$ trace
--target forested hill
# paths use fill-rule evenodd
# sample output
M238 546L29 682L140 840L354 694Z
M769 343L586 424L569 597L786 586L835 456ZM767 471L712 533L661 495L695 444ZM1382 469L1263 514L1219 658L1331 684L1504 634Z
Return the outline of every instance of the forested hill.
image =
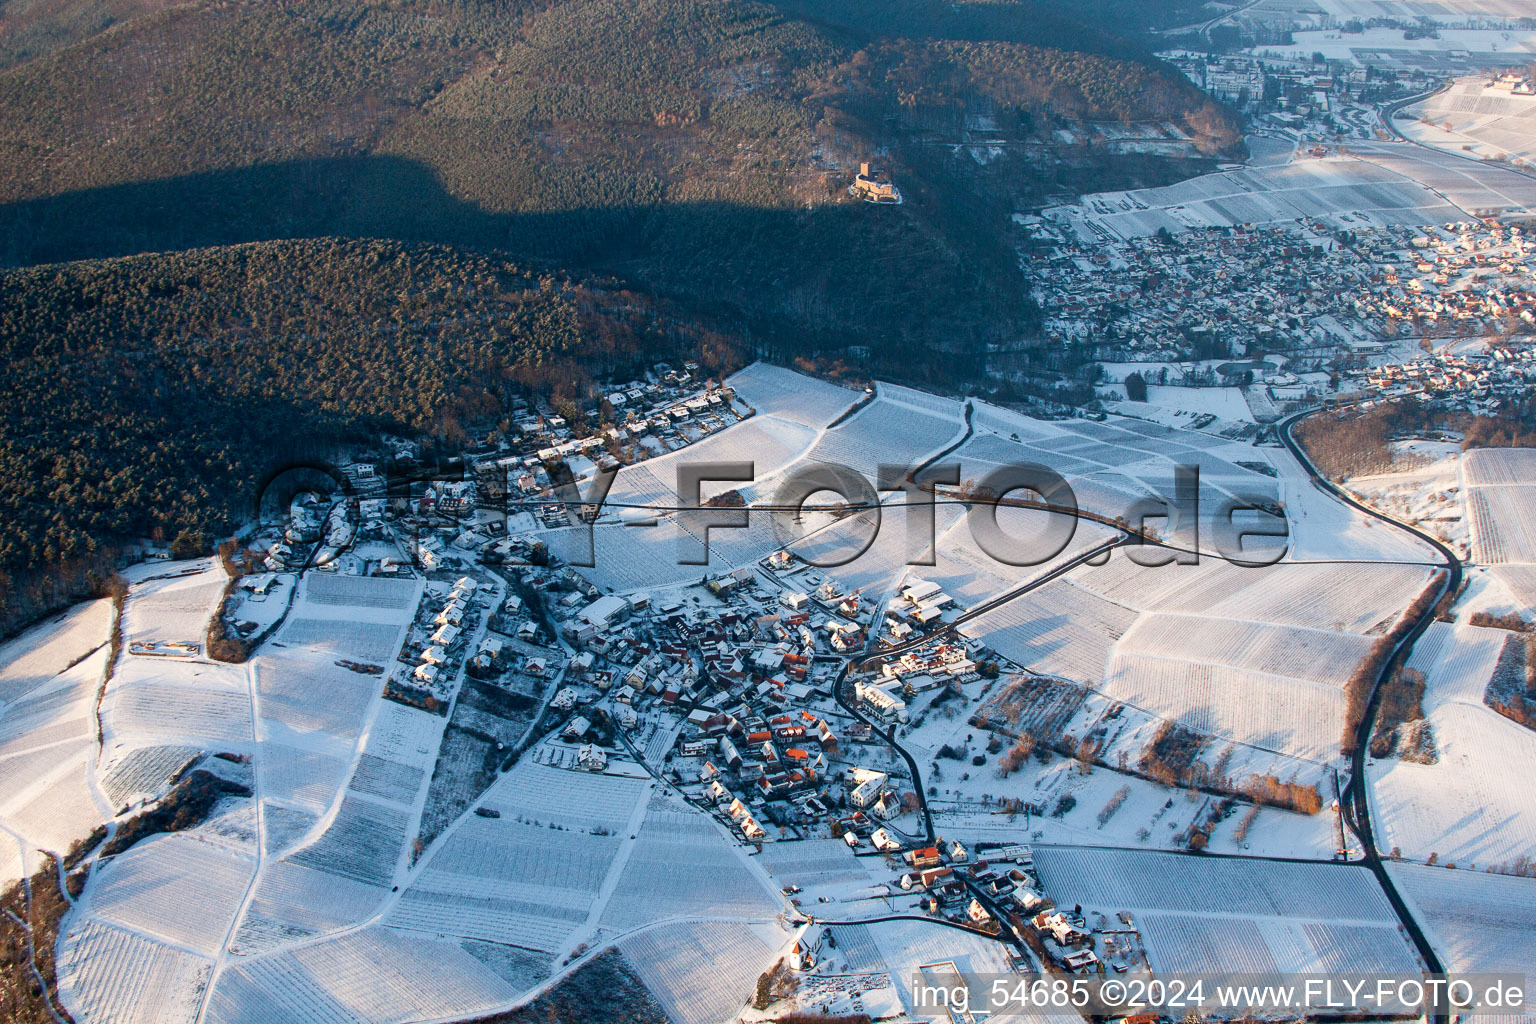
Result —
M1184 127L1206 155L1238 144L1231 118L1134 42L1073 20L1069 0L781 0L0 0L0 268L0 313L6 368L0 480L0 631L76 592L121 537L229 530L270 455L305 437L349 440L388 427L452 441L467 418L494 420L515 388L547 393L620 367L684 355L721 367L745 355L830 357L903 379L958 383L979 377L988 344L1029 338L1035 316L1008 231L1014 209L1066 191L1151 184L1199 172L1209 159L1122 155L1059 140L1079 120L1161 121ZM907 199L900 207L857 203L845 191L861 159L887 167ZM1132 0L1087 0L1088 13L1121 9Z
M1005 232L1014 204L1072 188L1141 183L1194 172L1149 158L1058 157L1053 129L1065 118L1168 121L1189 125L1210 152L1236 142L1226 115L1134 43L1064 16L1068 3L803 0L800 6L729 0L166 0L9 0L0 10L0 264L12 265L279 238L347 235L494 248L587 272L614 273L734 321L757 337L834 348L852 343L942 367L986 342L1027 331L1032 313ZM842 193L859 161L871 158L893 170L909 202L899 208L861 208ZM945 141L983 113L1008 137L1008 156L983 167Z
M0 272L0 355L6 367L0 396L0 632L52 606L111 568L111 544L160 532L169 540L185 530L212 541L250 518L254 486L281 456L332 453L347 441L374 442L382 429L459 440L461 421L496 422L514 393L553 398L584 393L593 373L625 372L682 354L700 358L714 372L740 360L726 339L678 320L663 306L604 281L579 281L437 246L371 241L269 242Z

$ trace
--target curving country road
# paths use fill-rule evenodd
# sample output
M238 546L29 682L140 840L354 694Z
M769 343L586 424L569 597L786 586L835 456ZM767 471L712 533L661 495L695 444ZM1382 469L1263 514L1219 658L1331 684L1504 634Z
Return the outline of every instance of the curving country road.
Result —
M1362 503L1322 475L1292 435L1294 425L1319 410L1311 410L1288 417L1277 426L1277 436L1307 472L1316 487L1359 512L1403 530L1435 549L1445 561L1446 577L1435 602L1430 603L1397 644L1380 669L1356 735L1349 784L1341 796L1345 821L1360 843L1364 857L1428 968L1434 973L1445 971L1433 948L1392 883L1375 843L1370 818L1365 761L1384 685L1434 619L1441 598L1459 592L1464 569L1457 555L1444 543L1409 524ZM1448 1016L1437 1011L1433 1019L1442 1023Z
M1341 817L1360 843L1364 864L1370 869L1430 973L1444 973L1441 960L1394 885L1374 841L1364 764L1385 684L1433 620L1442 597L1459 592L1463 576L1462 562L1447 545L1413 526L1358 501L1321 474L1292 435L1293 427L1318 409L1295 414L1277 424L1277 436L1305 470L1315 487L1356 511L1410 533L1439 553L1445 572L1436 600L1430 603L1396 643L1374 680L1365 715L1358 727L1349 783L1341 795ZM880 652L879 657L889 657L933 642L959 625L1043 585L1115 547L1143 539L1117 522L1076 510L1056 509L1116 527L1122 534L1079 555L1037 577L964 613L939 633L918 637ZM843 692L850 671L861 669L877 656L866 650L865 656L845 662L833 686L834 699L843 710L870 727L905 760L910 769L928 843L934 843L936 835L919 767L914 757L896 740L895 728L885 729L871 719ZM1448 1014L1438 1011L1430 1015L1435 1024L1448 1024Z
M866 716L858 706L844 694L844 686L850 672L859 670L877 658L885 659L934 642L951 633L960 625L1062 576L1078 566L1130 541L1133 535L1129 533L1089 549L1042 575L966 611L940 630L888 648L876 655L869 654L867 649L864 657L846 662L832 685L834 699L843 710L868 726L891 746L908 764L922 817L927 842L932 845L936 836L920 772L914 757L896 741L894 725L885 730ZM874 642L875 634L871 632L870 645Z

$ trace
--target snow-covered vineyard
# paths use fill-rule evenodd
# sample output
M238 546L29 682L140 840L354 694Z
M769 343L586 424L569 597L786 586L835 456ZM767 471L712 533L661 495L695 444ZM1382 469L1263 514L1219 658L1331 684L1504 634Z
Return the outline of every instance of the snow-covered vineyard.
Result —
M1335 499L1279 443L1122 417L1050 420L881 383L865 393L757 363L724 382L744 415L684 447L623 467L590 536L584 528L507 518L539 560L504 562L345 559L320 571L254 573L231 588L218 558L132 566L119 620L109 600L86 603L0 647L0 878L9 883L64 858L79 885L57 938L58 1000L80 1024L394 1024L463 1021L533 1003L614 953L674 1024L769 1021L794 1012L922 1021L912 980L943 972L1414 972L1427 965L1340 805L1356 766L1340 745L1361 672L1376 671L1416 602L1437 590L1447 569L1434 546ZM1521 717L1530 655L1525 634L1454 609L1422 634L1383 705L1396 709L1362 759L1374 843L1435 956L1453 971L1521 969L1533 961L1536 735ZM912 491L882 490L878 508L749 514L746 528L709 528L707 565L678 557L702 549L705 513L675 510L680 466L751 461L754 480L731 483L747 506L777 503L783 484L808 466L845 465L875 484L880 467L935 461L960 467L933 488L931 531ZM1469 602L1536 592L1535 462L1523 452L1474 451L1458 465L1476 574ZM1002 535L1061 543L1032 564L1011 564L974 522L983 480L1025 462L1060 472L1086 516L1028 506L997 509ZM1234 505L1284 521L1290 534L1227 544L1216 518ZM141 822L193 782L215 793L195 822L140 830ZM222 607L259 639L243 664L206 656ZM1166 516L1185 467L1198 467L1198 520ZM1128 543L1142 514L1166 546Z

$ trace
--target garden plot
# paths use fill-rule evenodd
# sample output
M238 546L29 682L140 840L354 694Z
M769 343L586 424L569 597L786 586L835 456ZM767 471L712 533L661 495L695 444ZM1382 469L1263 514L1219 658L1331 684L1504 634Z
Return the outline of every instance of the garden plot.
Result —
M364 753L359 760L350 783L350 788L356 792L396 803L408 805L413 801L426 777L425 770L416 766L401 764L372 754Z
M199 837L218 842L253 858L258 855L259 825L258 807L253 801L243 798L230 798L217 802L206 821L195 832ZM241 784L249 784L249 775L240 771L241 766L234 766L221 758L204 762L208 769L216 774L241 777ZM229 771L219 766L231 765Z
M525 759L504 775L487 793L482 803L502 816L539 825L556 825L561 828L591 831L604 828L608 834L617 834L628 825L636 806L652 784L645 780L564 770L533 763Z
M265 796L272 800L296 804L314 814L322 813L330 806L338 791L345 783L350 762L332 753L283 744L267 742L262 744L258 756L258 768Z
M612 511L625 521L637 519L647 514L643 509L636 509L628 506L652 506L664 510L679 505L679 499L675 475L659 469L655 464L662 456L647 461L620 467L606 499L605 511ZM692 451L691 447L681 451Z
M1465 452L1461 459L1461 472L1466 486L1482 486L1536 483L1536 450L1513 448L1479 448Z
M1119 910L1314 920L1348 924L1396 927L1397 919L1369 871L1361 866L1195 857L1181 854L1062 846L1036 846L1034 861L1045 893L1061 905L1081 904L1110 914Z
M862 396L858 392L782 368L763 363L755 363L728 378L727 382L736 392L739 399L761 415L771 415L815 429L823 427L854 404Z
M1472 555L1475 561L1483 565L1521 564L1536 563L1536 485L1469 486L1466 493Z
M862 474L873 484L877 479L877 467L882 464L911 465L958 439L963 430L962 409L959 403L922 395L920 405L912 400L913 392L881 384L875 400L832 429L827 430L804 457L806 463L826 462L844 465Z
M0 778L10 773L5 766L14 759L50 749L58 756L64 756L79 744L94 744L93 700L106 660L106 650L101 650L87 657L78 664L38 684L0 710Z
M1280 494L1277 479L1233 466L1206 452L1174 458L1178 465L1199 467L1198 490L1202 518L1211 521L1235 500L1244 509L1276 503ZM1178 495L1174 466L1159 460L1130 467L1121 471L1154 496L1170 502ZM1211 540L1206 538L1206 550L1212 549Z
M1081 565L1072 569L1069 575L1074 584L1100 595L1117 604L1139 610L1158 610L1181 598L1196 581L1197 576L1210 571L1203 560L1201 567L1172 564L1153 567L1137 565L1123 551L1116 551L1101 565Z
M414 803L422 783L435 760L445 725L443 717L392 702L381 702L379 711L371 725L351 785L352 789L409 806Z
M672 799L654 798L601 920L603 926L623 931L669 917L707 916L740 919L772 919L782 908L782 901L771 898L767 884L743 857L735 843L726 839L713 819Z
M599 525L592 527L568 527L540 532L539 539L546 543L551 553L569 562L578 564L591 561L594 566L580 569L582 575L595 585L622 594L696 581L708 571L721 571L722 565L713 565L707 570L703 567L679 564L680 529L674 517L663 517L653 526ZM717 540L725 530L711 535Z
M1091 685L1101 683L1112 646L1131 628L1138 614L1062 579L1057 579L965 624L963 633L978 638L1006 658L1036 673L1057 676Z
M318 816L308 811L288 807L264 800L262 810L262 824L263 856L270 857L283 853L306 836L318 821Z
M1430 867L1389 864L1387 871L1448 971L1454 974L1487 973L1525 973L1529 982L1532 965L1536 963L1536 879ZM1525 1009L1527 1021L1536 1009L1536 996L1527 983Z
M136 657L121 664L108 687L102 703L103 742L109 747L127 743L188 740L209 746L249 744L254 737L250 693L244 670L238 666L207 663L175 663Z
M353 659L375 663L385 663L397 653L404 639L404 630L400 624L313 617L291 617L272 642L283 647L304 647L332 657Z
M1260 923L1250 918L1205 918L1179 914L1151 913L1138 915L1137 921L1154 970L1159 972L1216 974L1231 973L1275 973L1281 970L1271 952Z
M739 422L682 449L618 471L608 500L616 504L658 504L665 508L680 505L677 477L680 467L716 462L749 462L753 464L755 479L761 481L769 478L808 450L817 439L817 431L787 418L775 415L760 415ZM703 497L707 498L709 486L723 489L730 485L706 483Z
M473 956L516 990L521 992L535 987L550 976L554 963L554 958L546 954L502 944L466 939L458 942L459 947Z
M623 939L617 946L675 1024L712 1024L736 1017L751 996L758 975L769 967L779 948L788 940L790 934L775 926L751 926L716 921L670 924L648 929Z
M191 1024L195 1019L212 970L211 961L102 922L70 920L68 929L60 936L57 973L60 1000L76 1021L118 1024Z
M369 709L380 692L379 678L363 675L335 665L332 658L305 651L268 650L254 659L249 668L254 675L259 710L258 739L289 743L309 734L324 733L350 747L362 729Z
M1138 566L1122 554L1103 567L1084 566L1073 570L1072 580L1115 601L1146 611L1201 614L1223 619L1236 619L1363 634L1385 632L1400 612L1431 582L1432 571L1426 566L1391 564L1303 564L1284 562L1261 568L1245 568L1216 557L1203 557L1198 565Z
M28 630L15 639L0 645L0 715L10 716L7 706L61 673L107 641L112 619L111 601L103 599L79 604L45 623Z
M1335 685L1241 669L1200 661L1118 653L1112 660L1101 692L1106 696L1144 710L1202 734L1321 762L1331 761L1337 751L1344 710L1343 692Z
M1116 536L1110 528L1088 521L1076 521L1072 537L1062 552L1049 561L1034 566L1013 566L997 560L977 545L969 521L956 506L940 506L936 518L935 566L913 567L914 574L941 584L946 592L962 606L971 607L1042 575L1054 566L1083 554L1089 549ZM1032 555L1041 544L1032 544L1033 539L1044 538L1065 516L1043 510L1002 506L997 509L997 526L1027 554ZM899 532L905 528L896 522L884 526Z
M113 760L98 769L99 786L115 808L138 802L156 798L168 788L172 780L204 752L200 747L166 745L134 748L114 756Z
M1386 632L1399 616L1432 582L1434 572L1426 566L1393 564L1306 564L1282 563L1266 568L1242 568L1221 560L1209 560L1209 572L1215 589L1206 594L1211 600L1201 608L1184 596L1159 606L1159 610L1201 612L1212 617L1271 622L1289 626L1373 635Z
M573 933L585 924L589 910L552 902L551 894L521 891L485 890L482 882L476 882L471 892L447 892L423 886L444 884L442 876L436 876L405 892L386 920L391 927L439 936L517 946L552 954L565 947Z
M1085 440L1076 440L1069 444L1064 444L1056 450L1069 459L1077 459L1094 464L1096 468L1125 469L1155 458L1151 453L1089 438Z
M83 912L187 951L211 957L220 952L255 870L254 859L188 832L151 837L104 866L93 879Z
M1162 228L1174 233L1215 226L1262 225L1316 218L1333 223L1344 214L1377 225L1419 225L1465 218L1465 212L1425 186L1377 164L1352 157L1334 157L1204 175L1168 186L1084 196L1078 204L1047 209L1044 216L1061 223L1089 242L1099 230L1121 239L1155 235Z
M242 962L226 970L215 983L204 1019L213 1024L378 1024L425 1019L470 1017L513 999L520 993L459 946L375 926L319 943Z
M1440 152L1426 147L1392 142L1360 142L1351 147L1362 157L1388 169L1412 178L1444 195L1464 210L1511 210L1522 212L1536 207L1536 181L1520 171L1488 161L1469 162L1463 154ZM1458 214L1451 219L1465 219Z
M1116 652L1226 665L1233 668L1276 675L1289 675L1341 688L1358 663L1369 653L1373 640L1350 634L1275 625L1261 622L1232 621L1201 616L1152 613L1143 616L1125 635Z
M1046 893L1061 905L1081 904L1091 913L1110 917L1128 911L1141 928L1152 967L1159 972L1239 973L1344 971L1380 974L1417 971L1418 959L1398 928L1398 921L1369 871L1362 866L1192 857L1180 854L1037 846L1034 860Z
M496 779L504 753L497 750L494 732L482 732L477 729L465 727L461 703L454 706L454 720L444 731L436 763L433 768L420 819L418 838L421 843L430 844L478 798Z
M971 399L972 415L971 420L975 435L973 440L989 434L1021 443L1030 444L1053 440L1066 435L1061 422L1041 420L1016 411L989 404L979 400Z
M843 882L855 882L867 880L868 874L851 854L845 842L835 839L812 839L792 842L781 841L767 844L757 859L775 881L804 888Z
M304 589L300 600L315 605L331 605L349 608L374 608L408 613L414 610L420 598L421 584L413 580L396 580L318 572L304 574Z
M372 915L388 894L388 889L355 881L337 874L285 860L277 860L263 864L249 907L231 944L231 951L250 954L287 940L358 923Z
M1013 676L988 695L976 716L995 728L1006 722L1010 732L1028 732L1038 736L1058 736L1064 733L1089 696L1091 691L1083 686L1049 678L1019 673ZM930 745L936 748L947 739Z
M1156 972L1214 974L1305 973L1348 974L1417 973L1418 959L1394 925L1338 925L1325 922L1233 917L1211 917L1153 912L1136 916L1152 967Z
M872 932L877 925L840 925L827 927L826 933L835 946L835 955L841 959L849 972L883 973L888 970Z
M1527 610L1536 609L1536 566L1515 566L1505 565L1493 567L1490 571L1493 575L1509 592L1520 609Z
M332 823L318 839L289 856L292 862L368 884L387 886L392 882L407 839L410 815L400 809L349 793L344 798Z
M40 776L30 780L30 784L6 787L6 796L0 804L0 819L8 829L21 836L34 848L62 854L68 850L74 841L87 835L107 815L95 801L89 785L90 772L94 762L94 752L87 744L63 759L57 749L47 752L50 756Z
M1431 855L1464 868L1495 867L1529 855L1536 846L1536 793L1517 766L1536 764L1536 734L1483 705L1483 695L1507 635L1501 630L1434 622L1416 646L1408 665L1426 674L1427 684L1423 704L1438 756L1434 764L1415 764L1393 759L1367 762L1367 777L1372 787L1380 846L1397 849L1408 860L1427 860Z
M205 639L208 620L218 607L228 578L216 560L207 559L194 563L179 563L183 570L197 570L188 574L153 578L131 585L123 606L122 630L125 647L135 643L193 642L201 645Z
M840 520L824 514L807 514L804 537L786 546L800 558L828 568L819 570L838 581L849 592L858 589L866 590L869 597L876 599L885 594L917 553L907 542L905 512L898 512L900 502L885 504L878 514L871 510ZM853 557L869 540L871 530L878 531L866 550ZM941 508L937 513L939 523L945 520L946 512Z
M747 527L741 528L715 528L708 530L708 550L710 572L751 564L782 545L769 514L758 511L748 513ZM678 539L691 541L685 549L695 558L704 551L705 528L711 516L709 512L684 511L672 517L678 531ZM693 572L691 580L696 581L704 572L703 567L683 565L673 567Z
M1084 459L1064 454L1062 449L1050 447L1063 443L1054 437L1031 445L1010 441L991 434L976 434L951 457L943 460L943 464L959 463L962 482L979 482L998 467L1028 464L1037 464L1053 470L1069 480L1101 469L1099 465ZM1069 437L1074 445L1078 439Z
M621 840L612 836L561 830L505 818L494 819L473 815L465 818L433 853L389 917L390 925L436 933L556 951L585 919L617 854Z
M618 593L651 592L660 588L698 582L701 577L754 562L782 546L765 511L749 512L747 528L711 528L708 535L708 566L686 564L683 559L700 557L704 551L705 522L718 513L712 511L684 512L657 517L655 525L598 525L590 529L572 527L546 531L539 535L553 553L575 564L595 563L580 570L583 576L596 585Z

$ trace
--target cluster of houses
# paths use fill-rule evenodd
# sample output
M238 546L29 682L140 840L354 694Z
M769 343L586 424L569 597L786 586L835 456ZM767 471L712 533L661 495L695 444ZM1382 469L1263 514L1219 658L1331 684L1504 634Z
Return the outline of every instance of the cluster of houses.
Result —
M584 426L580 428L548 409L524 410L515 420L515 429L498 443L475 452L474 473L486 492L493 492L511 508L526 508L548 527L568 525L566 509L547 501L558 484L568 478L583 481L599 469L608 470L684 447L735 423L749 413L728 385L711 385L697 379L698 365L689 361L679 372L660 364L644 379L611 385L582 411Z
M907 699L940 686L970 682L980 678L980 669L970 646L978 642L954 638L940 638L883 660L876 675L854 680L854 696L865 713L890 726L908 722Z
M1363 392L1393 398L1416 396L1422 400L1445 407L1486 414L1510 402L1526 400L1536 384L1536 347L1527 339L1519 343L1502 342L1488 345L1482 352L1437 352L1409 363L1388 365L1352 371L1347 374Z
M1516 320L1535 325L1532 243L1519 228L1488 220L1423 227L1358 227L1341 238L1335 227L1311 220L1287 226L1196 229L1161 239L1155 236L1085 241L1044 221L1032 227L1038 243L1027 252L1027 268L1044 313L1046 333L1059 341L1089 345L1091 359L1110 361L1174 360L1279 353L1319 366L1356 361L1382 338L1479 334Z
M861 650L876 608L857 593L845 594L835 580L821 580L808 592L775 585L749 567L705 578L702 589L710 598L703 605L674 591L653 600L650 594L600 595L581 606L562 607L561 633L570 644L603 659L593 676L593 683L625 703L650 693L669 706L747 697L778 708L826 692L831 662L824 661L818 674L816 661Z
M1536 272L1536 239L1525 237L1521 228L1492 220L1448 223L1416 233L1400 251L1402 260L1380 263L1372 291L1354 296L1355 307L1362 317L1385 316L1390 324L1407 325L1406 334L1444 333L1446 328L1464 324L1473 334L1512 318L1536 326L1536 294L1532 291Z
M659 363L641 379L605 385L579 409L566 409L576 422L544 403L513 402L511 428L488 435L468 451L458 479L439 479L412 486L408 496L391 494L387 502L379 496L385 484L376 458L415 458L415 444L385 437L385 451L350 463L345 472L357 493L364 495L364 538L391 540L428 572L470 567L480 561L512 562L526 556L537 541L528 529L508 531L508 513L526 512L532 519L524 526L568 526L571 517L562 503L552 500L559 485L573 480L580 484L595 473L678 449L729 426L750 413L730 387L712 385L700 378L698 364L688 361L679 370ZM288 558L309 554L297 545L320 540L316 525L307 521L273 558L272 568L283 568Z
M402 648L402 659L415 652L415 660L411 673L412 684L441 701L452 697L455 675L466 656L493 661L504 653L504 644L499 640L486 636L472 656L468 650L468 641L477 624L475 612L480 584L468 575L457 579L441 603L424 600L419 607L411 635L413 642Z
M839 740L827 720L806 709L766 718L745 703L723 712L690 714L691 735L679 739L677 754L698 766L692 779L676 769L678 782L688 787L702 805L722 814L749 840L762 840L767 834L759 818L765 815L776 825L821 821L831 810L824 797L831 781L828 777L830 765L839 757ZM854 778L846 778L849 806L883 816L896 813L900 805L885 790L886 775L880 774L877 784L864 777Z
M914 577L904 585L898 598L891 603L888 613L893 628L904 621L919 629L930 629L939 624L946 609L953 605L952 598L944 592L940 584Z
M1486 88L1498 92L1507 92L1513 95L1529 96L1536 95L1536 81L1527 75L1516 72L1505 72L1494 77L1486 83Z
M352 521L351 512L346 502L327 502L314 492L306 492L295 496L290 506L287 522L280 536L267 545L264 567L273 572L300 567L310 563L320 542L339 548L352 540L357 525Z
M1344 61L1319 62L1237 54L1214 54L1178 49L1161 55L1201 88L1219 100L1271 124L1293 127L1308 119L1323 119L1363 100L1375 103L1425 92L1436 83L1432 75L1422 67L1384 62L1357 65Z
M1058 908L1043 894L1030 847L1020 844L973 850L958 841L937 837L932 845L902 849L900 844L879 845L882 852L899 855L902 868L896 884L904 891L922 893L922 908L930 914L989 930L1009 929L1067 972L1097 972L1101 959L1094 949L1095 938L1079 908ZM1120 952L1128 953L1137 946L1129 941L1119 943Z

